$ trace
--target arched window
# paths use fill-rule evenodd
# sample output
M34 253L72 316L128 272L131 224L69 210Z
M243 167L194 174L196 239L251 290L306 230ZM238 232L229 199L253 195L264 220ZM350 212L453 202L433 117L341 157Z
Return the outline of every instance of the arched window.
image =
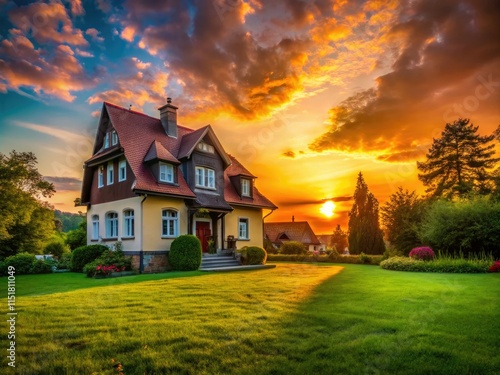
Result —
M168 209L164 209L162 212L162 237L177 237L179 232L178 227L179 222L178 219L178 212L173 210Z
M123 215L124 221L123 236L126 237L134 237L134 210L129 209L124 211Z
M98 240L99 238L99 216L97 215L92 215L92 230L91 239L94 240Z
M118 214L115 212L110 212L106 213L105 221L106 229L106 237L109 238L117 238L118 236Z

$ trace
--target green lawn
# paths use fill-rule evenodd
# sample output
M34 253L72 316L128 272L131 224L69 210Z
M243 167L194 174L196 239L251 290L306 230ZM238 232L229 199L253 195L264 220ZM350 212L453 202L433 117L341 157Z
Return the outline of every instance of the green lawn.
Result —
M92 280L76 274L17 276L18 307L16 374L117 374L112 365L121 362L125 374L430 374L497 374L500 367L500 274L430 274L387 271L375 266L345 265L281 264L270 270L197 275L199 273L176 274L146 275L103 280ZM2 373L9 373L5 359L3 355ZM6 334L2 334L2 345L7 349Z

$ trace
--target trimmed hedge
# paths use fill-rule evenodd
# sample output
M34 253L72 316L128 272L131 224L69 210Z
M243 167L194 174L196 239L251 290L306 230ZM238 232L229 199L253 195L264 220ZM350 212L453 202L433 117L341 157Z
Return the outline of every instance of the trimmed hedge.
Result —
M366 264L379 265L383 258L383 255L344 255L346 256L316 255L306 254L302 255L272 254L268 254L267 261L307 262L337 263L356 264Z
M195 235L181 235L172 242L168 256L168 261L174 270L179 270L183 271L196 270L200 267L202 258L202 249L200 240Z
M255 246L249 246L247 247L243 247L240 251L242 255L242 264L247 265L258 265L265 264L267 259L267 252L263 248Z
M456 259L448 258L440 258L430 261L419 260L407 257L392 257L381 262L380 265L383 269L400 271L421 272L452 273L488 273L492 261L484 259L479 259L471 260L460 258Z
M105 251L110 250L107 246L96 244L92 245L82 246L77 248L72 252L71 261L71 270L77 272L82 272L85 265L93 261L101 256Z
M279 250L280 254L305 254L307 253L307 249L301 242L295 241L289 241L291 242L286 242L281 246Z
M7 275L7 271L9 266L14 266L16 275L30 274L51 273L54 262L50 260L45 261L36 259L35 255L27 253L20 253L15 255L8 257L2 262L0 262L0 275Z

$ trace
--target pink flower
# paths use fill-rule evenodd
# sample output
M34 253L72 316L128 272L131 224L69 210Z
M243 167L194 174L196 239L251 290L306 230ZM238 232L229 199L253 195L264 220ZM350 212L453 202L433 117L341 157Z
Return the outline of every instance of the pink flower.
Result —
M435 253L433 251L430 247L422 246L424 247L418 247L411 250L409 254L409 257L414 259L425 260L431 260L435 257Z

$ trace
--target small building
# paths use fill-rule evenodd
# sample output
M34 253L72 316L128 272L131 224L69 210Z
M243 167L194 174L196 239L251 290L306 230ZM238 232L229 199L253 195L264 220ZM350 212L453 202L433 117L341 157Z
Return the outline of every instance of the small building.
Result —
M264 232L267 239L271 241L276 248L280 248L284 242L295 241L300 242L310 251L322 251L326 250L326 246L320 242L307 221L295 221L293 217L291 222L274 222L264 223Z
M146 272L163 271L167 266L167 253L173 240L183 234L195 234L201 240L203 252L208 252L210 247L220 251L225 249L236 240L238 247L248 245L263 246L263 210L273 210L278 208L255 187L256 176L249 171L235 158L226 152L210 125L194 130L177 124L177 109L168 98L167 103L159 109L160 119L108 103L103 104L92 155L84 164L84 171L81 201L87 208L87 244L102 243L109 245L121 240L124 253L132 257L134 266Z

